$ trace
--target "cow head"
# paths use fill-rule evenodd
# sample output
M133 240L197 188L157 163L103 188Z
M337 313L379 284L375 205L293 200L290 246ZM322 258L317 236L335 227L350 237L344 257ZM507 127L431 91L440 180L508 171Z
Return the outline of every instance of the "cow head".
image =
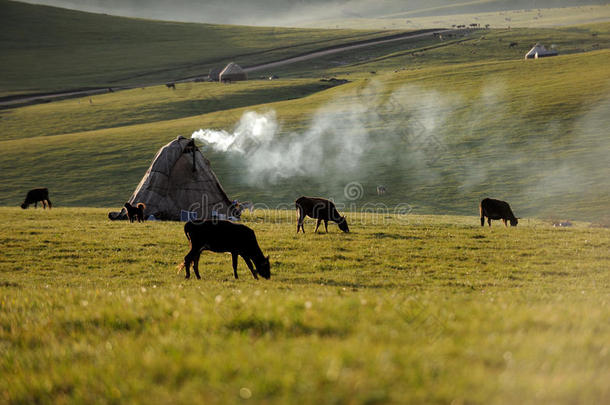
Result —
M26 204L25 202L21 204L21 208L23 209L27 209L28 208L28 204Z
M262 258L264 259L257 263L256 268L257 273L263 277L263 278L268 279L270 278L270 265L269 256Z
M346 218L347 217L343 216L338 223L338 228L344 232L349 232L349 229Z
M510 220L510 225L513 226L517 226L518 222L518 218L513 218L511 219Z

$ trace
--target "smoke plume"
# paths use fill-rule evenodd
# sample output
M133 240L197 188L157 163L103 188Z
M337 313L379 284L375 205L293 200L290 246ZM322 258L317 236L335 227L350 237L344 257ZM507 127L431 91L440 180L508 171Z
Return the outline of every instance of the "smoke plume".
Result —
M532 106L525 102L519 102L501 81L481 86L478 95L467 98L457 92L432 90L415 85L406 85L389 91L376 81L362 88L345 92L315 112L303 130L292 134L284 131L274 111L245 112L232 131L201 129L193 133L193 137L215 151L224 152L242 165L244 186L255 188L265 184L275 185L298 177L322 186L323 193L339 197L345 184L356 181L368 186L364 198L370 197L374 186L380 184L390 185L388 196L424 206L432 202L445 201L448 207L471 207L479 199L487 196L505 198L527 208L520 210L525 215L539 213L538 206L547 206L555 210L577 205L597 185L607 189L609 174L604 161L609 142L603 135L608 115L608 99L582 112L580 120L563 122L552 115L541 117L531 114Z

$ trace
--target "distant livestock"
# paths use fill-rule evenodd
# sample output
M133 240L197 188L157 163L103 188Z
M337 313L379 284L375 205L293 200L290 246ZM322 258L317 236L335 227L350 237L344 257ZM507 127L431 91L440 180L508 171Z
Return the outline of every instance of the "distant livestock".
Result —
M255 279L260 275L266 279L270 279L270 269L269 256L265 257L260 249L253 230L244 225L222 220L203 220L205 221L187 222L184 227L185 234L190 243L191 249L185 257L184 262L180 267L186 269L186 279L190 278L190 264L193 263L193 268L196 278L201 279L198 269L198 264L202 250L208 250L214 252L230 252L232 256L232 262L235 280L238 278L237 265L238 255L243 258Z
M49 199L48 192L48 188L38 188L29 190L24 201L21 205L21 209L27 209L29 205L34 204L37 209L37 202L42 202L43 208L44 210L48 204L49 209L53 208L52 207L52 203Z
M326 232L328 232L327 226L329 220L335 222L343 232L349 232L349 228L345 216L341 216L337 210L333 202L323 198L308 197L302 196L295 201L298 219L297 220L297 234L300 228L305 234L303 223L306 216L317 219L317 223L314 232L317 232L319 226L322 221L324 221Z
M144 203L139 203L135 206L131 205L128 201L124 205L126 210L129 221L133 223L136 219L139 222L144 222L145 218L144 217L144 210L146 207Z
M502 220L505 226L507 226L507 220L510 221L511 226L517 226L518 222L518 218L515 217L508 203L500 200L486 198L481 201L479 206L481 226L484 226L485 221L485 217L487 217L489 226L491 227L491 220Z
M166 83L166 86L169 90L170 88L174 90L176 89L175 83L171 82L173 83Z
M377 187L377 195L380 196L384 195L386 193L386 189L385 186L381 185L380 185L378 186Z

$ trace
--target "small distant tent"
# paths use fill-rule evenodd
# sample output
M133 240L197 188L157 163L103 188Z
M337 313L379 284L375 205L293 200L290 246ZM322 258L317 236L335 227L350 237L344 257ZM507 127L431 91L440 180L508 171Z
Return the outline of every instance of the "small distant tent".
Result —
M247 74L240 66L233 62L231 62L223 69L219 75L219 81L223 82L227 82L240 81L247 80Z
M538 43L525 55L525 59L535 59L545 57L556 56L558 55L557 51L553 50L548 50L542 45Z
M198 219L230 217L234 215L232 206L230 201L211 168L209 162L195 145L193 139L189 139L179 136L158 151L151 165L128 201L132 205L139 203L145 203L145 217L152 215L157 219L164 220L179 220L188 212L192 214L187 218L191 218L194 211ZM124 219L125 215L123 210L121 213L109 213L109 219Z

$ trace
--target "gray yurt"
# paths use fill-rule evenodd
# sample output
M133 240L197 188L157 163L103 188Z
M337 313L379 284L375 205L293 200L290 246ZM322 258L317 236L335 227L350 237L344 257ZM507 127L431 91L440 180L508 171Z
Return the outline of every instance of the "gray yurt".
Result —
M151 165L128 201L132 206L141 203L145 204L145 217L154 216L155 219L166 220L196 219L219 218L230 218L233 213L230 201L211 168L210 163L195 145L194 140L180 136L161 148L156 155ZM119 213L109 213L110 219L122 219L126 216L124 210Z
M240 66L233 62L231 62L223 69L219 75L219 81L223 82L227 82L242 81L247 80L247 74Z

